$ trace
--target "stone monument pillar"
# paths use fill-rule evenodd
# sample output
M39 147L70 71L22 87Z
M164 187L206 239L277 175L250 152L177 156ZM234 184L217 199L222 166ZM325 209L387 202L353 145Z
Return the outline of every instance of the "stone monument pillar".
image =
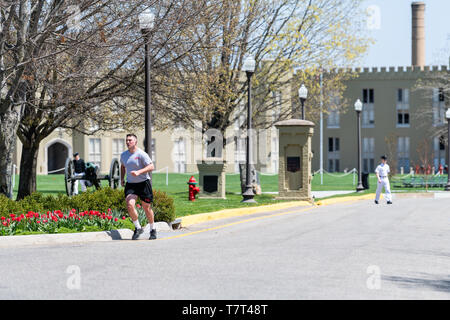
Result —
M217 137L212 135L206 148L206 156L202 160L197 162L197 166L199 173L199 184L200 192L198 195L199 200L207 198L214 199L226 199L226 171L227 165L222 153L223 149L222 138L220 135Z
M311 163L312 159L311 144L311 140L313 133L314 124L308 120L291 119L274 123L279 130L279 194L277 199L313 201L311 190L311 183L312 179L311 172Z

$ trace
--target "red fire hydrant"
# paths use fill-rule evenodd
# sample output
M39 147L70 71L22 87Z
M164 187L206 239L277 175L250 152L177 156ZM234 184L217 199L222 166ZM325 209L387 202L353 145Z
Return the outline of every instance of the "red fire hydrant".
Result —
M197 183L194 177L195 176L191 176L191 177L187 183L189 186L189 201L195 201L195 198L196 194L200 192L200 188L195 186Z
M442 165L443 164L439 164L439 168L438 168L440 176L441 175L443 174L443 169L444 169Z

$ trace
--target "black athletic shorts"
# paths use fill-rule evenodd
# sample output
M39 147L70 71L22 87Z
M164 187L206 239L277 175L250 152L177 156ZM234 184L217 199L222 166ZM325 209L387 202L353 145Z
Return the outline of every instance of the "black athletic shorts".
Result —
M138 183L131 183L127 182L125 186L125 197L126 197L131 194L138 195L142 202L151 203L153 202L153 196L151 182L148 178L148 180Z

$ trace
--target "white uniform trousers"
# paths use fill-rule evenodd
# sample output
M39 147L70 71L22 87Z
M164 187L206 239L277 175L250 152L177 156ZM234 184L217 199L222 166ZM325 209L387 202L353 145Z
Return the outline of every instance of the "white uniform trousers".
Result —
M73 194L76 195L78 194L78 181L81 185L81 190L82 192L86 192L87 189L86 186L85 180L75 180L74 183L74 187ZM77 177L84 177L85 173L74 173L74 176Z
M379 200L382 189L384 186L385 191L385 195L386 201L391 201L391 196L390 185L388 177L380 177L381 182L378 182L376 193L376 198L377 202Z

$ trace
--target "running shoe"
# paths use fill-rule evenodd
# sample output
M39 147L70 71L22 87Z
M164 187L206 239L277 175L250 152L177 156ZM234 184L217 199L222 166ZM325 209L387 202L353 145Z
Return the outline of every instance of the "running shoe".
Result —
M132 240L136 240L138 239L140 235L144 233L144 229L143 228L137 229L137 227L134 231L132 238Z

